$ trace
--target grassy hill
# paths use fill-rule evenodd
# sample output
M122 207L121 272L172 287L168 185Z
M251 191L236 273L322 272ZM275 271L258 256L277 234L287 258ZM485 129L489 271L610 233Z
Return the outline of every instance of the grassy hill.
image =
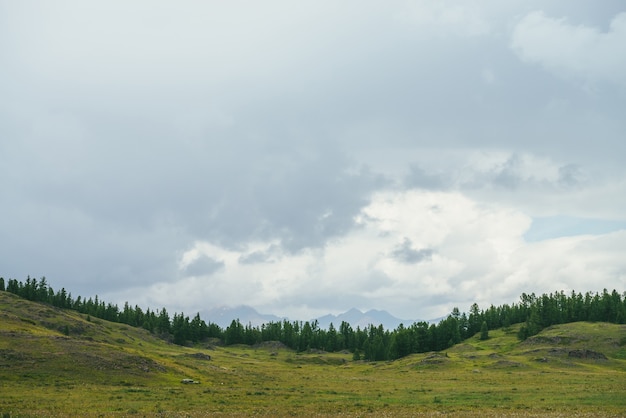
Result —
M27 301L7 292L0 292L0 416L251 416L316 416L333 415L356 416L426 416L444 414L457 416L626 416L626 326L602 323L575 323L551 327L521 343L516 337L517 328L490 331L490 339L482 341L476 336L443 352L412 355L393 362L353 362L349 353L296 353L277 343L267 343L257 347L202 344L195 347L183 347L170 344L141 329L88 317L77 313ZM181 379L192 379L200 384L183 384Z

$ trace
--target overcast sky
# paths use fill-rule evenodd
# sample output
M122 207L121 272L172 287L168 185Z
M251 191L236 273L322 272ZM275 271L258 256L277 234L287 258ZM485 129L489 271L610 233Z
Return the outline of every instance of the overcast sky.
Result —
M383 309L401 318L432 318L448 314L455 306L466 312L474 301L482 307L517 302L522 292L626 290L626 8L623 1L265 1L0 1L0 274L6 278L46 277L55 289L64 287L74 294L189 314L223 305L250 305L260 311L301 320L351 309Z

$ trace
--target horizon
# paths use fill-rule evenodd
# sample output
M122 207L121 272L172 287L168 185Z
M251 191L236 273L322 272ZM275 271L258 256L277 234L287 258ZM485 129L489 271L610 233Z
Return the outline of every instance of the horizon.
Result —
M313 318L349 307L385 310L400 318L439 318L458 308L514 303L520 294L621 289L626 285L626 83L626 12L622 1L575 2L565 0L470 4L458 0L403 2L274 2L242 5L217 2L173 4L143 0L128 2L35 1L30 3L0 1L0 230L0 264L9 278L46 277L53 283L81 295L97 295L112 303L198 312L210 306L245 304L286 317Z
M467 311L456 307L444 315L432 318L401 318L388 311L374 308L365 310L356 307L352 307L336 313L328 313L309 318L293 318L268 312L260 312L254 307L250 305L243 305L231 306L223 305L218 307L208 308L195 312L168 312L169 316L179 314L189 319L196 314L208 323L216 324L225 330L234 321L238 321L244 325L249 324L254 327L259 327L265 324L284 321L301 323L319 321L320 329L328 329L331 323L337 327L344 321L354 327L366 328L370 325L376 326L381 325L388 330L395 330L400 324L407 326L419 323L438 324L456 314L469 317L474 308L473 304ZM542 294L528 293L520 294L516 302L506 302L499 305L489 304L489 308L477 306L479 314L483 315L492 307L500 308L505 306L512 307L521 306L529 301L528 297L539 299L545 296L552 297L560 294L570 298L573 294L582 296L603 294L610 291L604 287L602 292L598 290L581 292L575 290L567 294L562 290ZM111 304L111 302L101 299L97 295L93 297L85 297L81 295L74 296L67 288L57 289L56 294L66 292L70 300L75 301L80 298L83 303L96 297L102 304ZM15 280L15 284L25 285L26 283L19 280L10 278L6 280L0 275L1 290L5 290L12 293L7 286L8 281ZM145 312L151 311L155 314L166 308L144 307L134 305ZM55 289L45 278L36 279L27 277L40 284L43 279L49 291ZM626 299L626 290L611 289L610 294L615 292ZM122 303L112 303L121 312L120 306L125 306L129 301ZM350 314L359 314L359 318L349 318ZM377 314L382 314L385 318L376 317ZM374 315L373 322L370 314ZM226 312L229 316L223 316ZM212 315L218 315L217 319ZM133 304L128 305L133 308Z

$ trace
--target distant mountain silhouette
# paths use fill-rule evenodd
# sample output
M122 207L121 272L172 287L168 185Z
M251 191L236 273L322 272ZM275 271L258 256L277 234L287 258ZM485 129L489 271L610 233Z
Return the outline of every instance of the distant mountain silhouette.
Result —
M338 315L328 315L318 318L319 326L322 328L327 328L332 322L336 329L344 321L350 324L355 330L357 326L362 329L368 327L370 324L376 326L382 325L387 330L392 330L397 328L401 323L408 326L419 320L400 319L383 310L371 310L363 312L355 308L353 308L346 312Z
M250 324L255 327L260 326L265 323L283 321L283 318L270 314L261 314L252 307L245 305L239 305L241 306L233 307L223 306L201 312L200 314L203 320L208 323L209 322L217 324L222 328L228 327L232 321L238 319L244 326Z
M355 330L357 326L362 329L368 327L370 324L375 326L382 325L387 330L394 330L401 323L408 326L420 320L400 319L383 310L371 310L363 312L355 308L353 308L339 315L328 314L318 318L309 319L310 322L317 320L320 328L327 329L331 322L337 330L343 321L349 323ZM229 326L233 320L238 319L244 325L260 326L265 323L282 321L286 318L270 314L264 314L260 313L250 306L244 305L234 307L223 306L211 309L200 312L202 318L207 322L215 323L224 329ZM292 322L295 319L287 319Z

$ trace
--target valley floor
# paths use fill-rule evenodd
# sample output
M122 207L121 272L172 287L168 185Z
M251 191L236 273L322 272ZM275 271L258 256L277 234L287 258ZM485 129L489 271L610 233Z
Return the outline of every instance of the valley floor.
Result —
M490 339L481 342L476 336L443 352L416 354L391 362L352 361L351 353L297 353L276 343L256 347L211 345L207 343L193 347L183 347L166 343L145 331L120 324L86 318L79 314L36 304L15 304L15 298L6 296L0 302L0 417L39 416L154 416L177 417L232 416L401 416L496 416L515 417L538 416L559 417L626 416L626 326L602 323L575 323L551 327L523 342L517 341L515 325L507 330L490 331ZM182 379L192 379L199 384L183 384Z

